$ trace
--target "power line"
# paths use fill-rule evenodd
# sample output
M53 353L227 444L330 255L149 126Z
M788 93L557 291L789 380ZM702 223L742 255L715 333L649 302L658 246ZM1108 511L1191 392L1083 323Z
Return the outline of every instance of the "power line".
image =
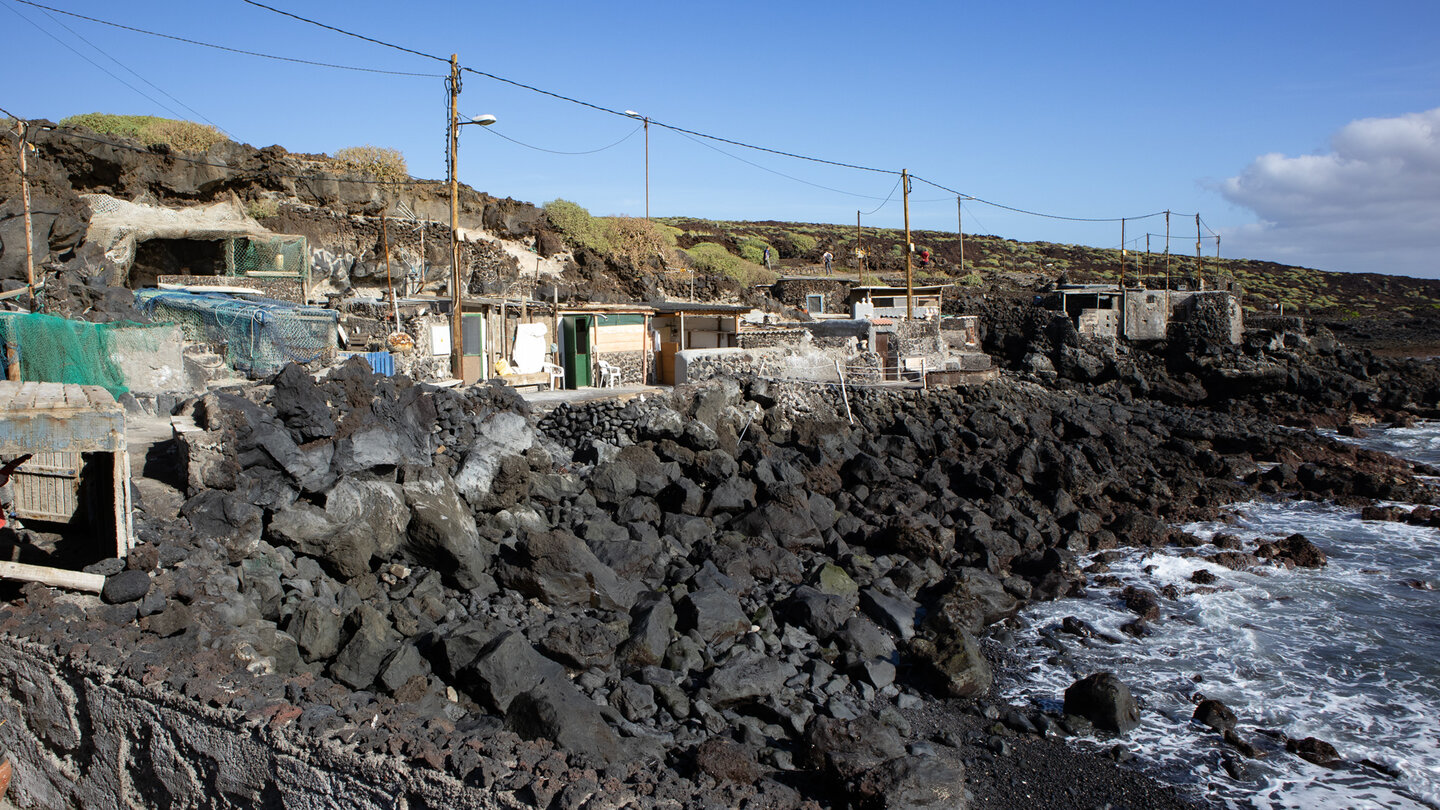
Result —
M240 49L148 30L54 8L28 0L13 0L36 8L119 29L198 46L239 54L299 64L345 70L389 75L430 78L442 78L443 74L422 73L386 70L316 61Z
M1155 212L1141 216L1098 218L1075 217L1059 215L1023 209L1006 205L963 193L921 177L911 174L912 178L953 194L994 207L1022 214L1057 220L1084 222L1116 222L1147 219L1152 217L1164 215L1165 211Z
M333 31L341 34L414 55L442 62L448 62L448 59L352 32L307 18L252 0L241 0L245 3L303 22Z
M179 118L186 117L173 108L141 90L118 76L77 49L23 14L18 10L7 5L7 9L67 49L99 70L148 100Z
M806 161L863 171L886 174L900 174L895 171L824 159L760 146L692 130L652 119L648 119L650 123L680 133L741 147ZM241 0L246 3L303 22L361 40L436 61L449 62L445 58L360 34L320 22L252 0ZM621 111L550 91L491 73L462 66L463 71L595 110L616 116L634 118Z
M46 9L41 11L55 23L110 60L165 96L191 112L230 138L230 133L199 111L174 96L126 65L58 19Z
M863 212L859 215L864 216L873 215L890 202L893 198L896 188L897 190L904 178L902 177L897 179L896 183L891 190L883 202L873 210L868 212Z
M882 198L875 196L846 191L808 181L750 161L703 142L683 131L677 130L682 136L706 148L751 166L803 184L844 195L873 200ZM884 198L887 203L889 198Z
M559 155L589 155L605 151L627 141L643 128L643 124L638 126L620 139L606 146L586 151L563 151L549 149L532 145L511 137L499 132L492 127L483 127L485 131L503 139L532 150Z

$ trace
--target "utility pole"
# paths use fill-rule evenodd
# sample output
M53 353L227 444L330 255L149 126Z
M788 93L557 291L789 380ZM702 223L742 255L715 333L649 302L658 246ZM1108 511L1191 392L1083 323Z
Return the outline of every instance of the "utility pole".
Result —
M957 195L957 218L959 241L959 275L964 276L964 241L963 218L963 198Z
M857 209L856 240L856 254L857 284L863 284L864 266L864 258L863 245L861 239L861 212Z
M34 263L33 256L34 251L33 242L30 199L26 153L28 146L28 130L26 121L17 117L19 141L18 149L19 157L19 166L22 189L23 223L25 229L26 267L28 291L31 301L32 310L38 308L35 293Z
M1170 289L1170 254L1169 250L1170 236L1170 210L1165 211L1166 234L1165 251L1165 263L1166 287L1167 293Z
M908 170L902 170L902 181L905 239L905 261L907 296L907 320L913 319L913 275L911 249L912 250L908 203L909 185Z
M1125 227L1126 223L1125 218L1121 218L1121 235L1122 237L1120 249L1120 284L1123 289L1125 282L1125 266L1126 250Z
M649 121L648 116L643 119L644 127L645 151L645 214L648 222L650 219L650 182L649 159Z
M1197 269L1197 284L1202 292L1204 288L1203 273L1203 260L1201 250L1202 241L1200 215L1197 213L1195 217L1197 233L1196 245Z
M462 310L462 275L459 262L458 225L457 147L458 143L458 96L460 92L460 73L458 63L458 54L452 54L450 62L450 74L447 83L450 98L448 124L448 159L450 195L451 291L451 364L452 376L463 381Z
M1148 271L1148 265L1150 258L1151 250L1150 239L1150 235L1147 231L1146 236L1146 253L1141 276L1141 286L1144 287L1145 285L1143 277L1143 272Z

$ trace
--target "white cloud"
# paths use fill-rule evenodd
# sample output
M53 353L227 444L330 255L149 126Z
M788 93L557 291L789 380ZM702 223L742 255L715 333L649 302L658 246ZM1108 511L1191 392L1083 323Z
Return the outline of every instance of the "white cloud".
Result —
M1382 273L1420 277L1440 277L1440 108L1389 118L1369 118L1351 122L1333 136L1329 153L1290 157L1276 153L1259 156L1239 175L1225 180L1219 188L1227 200L1255 211L1259 222L1222 232L1222 245L1227 255L1270 260L1329 270Z

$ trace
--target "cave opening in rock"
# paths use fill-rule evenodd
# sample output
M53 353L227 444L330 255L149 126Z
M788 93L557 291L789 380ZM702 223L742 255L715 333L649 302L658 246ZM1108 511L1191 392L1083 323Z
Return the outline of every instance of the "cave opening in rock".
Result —
M129 275L129 288L136 289L157 286L158 277L164 275L185 275L208 276L223 275L225 268L223 241L217 240L173 239L153 239L138 244L134 260Z

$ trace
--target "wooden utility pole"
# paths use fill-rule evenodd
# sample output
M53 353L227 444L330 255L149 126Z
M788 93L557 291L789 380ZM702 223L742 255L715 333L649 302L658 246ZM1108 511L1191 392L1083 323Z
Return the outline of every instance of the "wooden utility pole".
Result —
M458 109L458 97L460 90L460 73L458 63L458 54L452 54L450 62L450 74L447 84L450 96L448 127L450 204L451 280L451 368L453 377L463 380L462 314L462 276L459 259L460 254L458 242L458 187L457 183Z
M1196 245L1197 269L1197 284L1200 290L1204 290L1203 271L1203 261L1201 249L1202 244L1200 214L1196 213L1195 217L1197 233Z
M1120 249L1120 284L1123 289L1125 282L1125 267L1126 249L1125 228L1126 222L1123 217L1121 220L1121 235L1122 237Z
M1170 254L1169 250L1170 234L1170 210L1165 211L1166 234L1165 251L1165 262L1166 290L1169 291L1170 287Z
M964 276L964 241L963 218L963 206L962 197L957 196L957 220L959 240L959 275Z
M863 245L861 239L861 212L857 210L856 239L856 256L857 284L863 284L864 265L864 261Z
M645 208L647 221L650 221L650 180L649 157L649 121L648 116L643 119L644 126L645 148Z
M36 309L34 268L34 252L31 215L31 210L26 153L28 146L28 131L26 121L17 118L19 141L19 166L22 190L23 221L25 234L27 283L32 309Z
M388 227L386 214L382 211L382 242L385 260L387 277L387 287L392 303L395 325L395 332L401 332L398 307L398 298L395 293L393 283L389 248L388 243Z
M1142 273L1148 271L1148 264L1151 254L1150 235L1147 231L1146 236L1146 253L1144 262L1142 266L1141 279L1141 286L1144 287L1145 285Z
M905 237L905 261L907 296L906 314L907 320L913 319L913 275L911 249L912 250L908 203L909 183L908 170L902 170L902 183Z

